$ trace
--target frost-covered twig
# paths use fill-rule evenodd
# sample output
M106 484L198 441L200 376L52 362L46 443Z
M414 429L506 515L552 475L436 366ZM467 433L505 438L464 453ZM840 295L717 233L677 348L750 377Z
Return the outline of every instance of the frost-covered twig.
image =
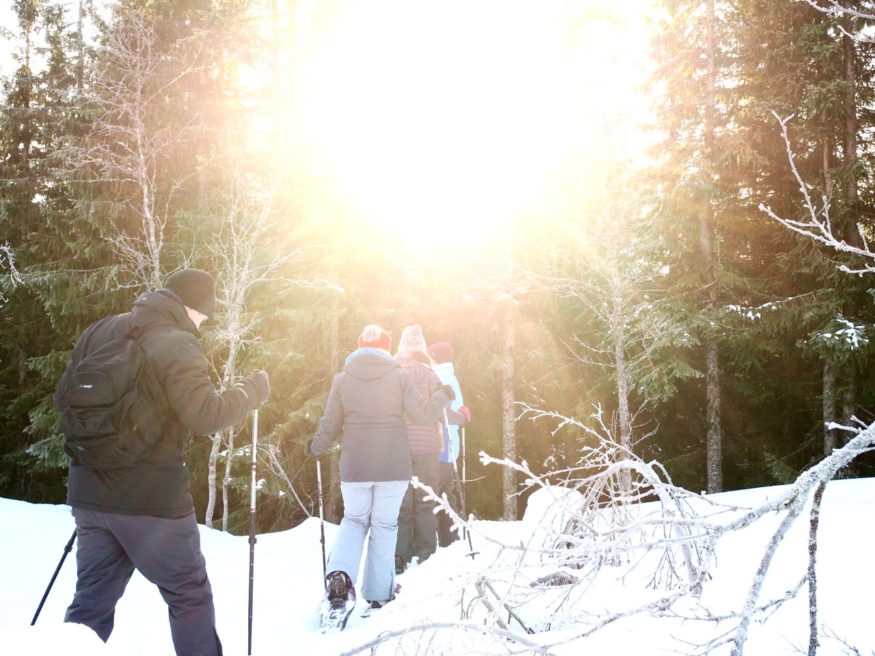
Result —
M859 224L857 229L863 246L859 247L848 243L836 235L830 219L830 199L826 196L822 197L820 209L812 198L809 185L804 181L798 170L787 127L793 116L783 118L773 111L773 115L779 123L791 171L798 185L806 212L804 217L797 219L789 219L780 216L768 205L761 203L758 208L771 218L790 230L840 252L861 257L865 261L860 267L851 267L845 264L838 266L841 271L852 274L875 273L875 252L871 251L865 232Z
M837 17L847 17L854 20L867 22L871 22L875 21L875 9L866 11L842 4L837 0L805 0L805 2L815 9L830 16ZM875 37L872 33L861 30L850 31L843 25L837 25L839 31L844 35L855 41L863 43L870 43L875 41Z
M268 442L264 450L267 456L267 461L270 471L284 482L289 491L307 517L311 517L312 514L302 501L295 488L291 480L279 461L278 454L279 449L275 443Z
M8 278L13 289L22 283L22 279L16 267L14 252L11 246L8 242L0 243L0 270L8 269ZM0 308L6 302L6 298L0 290Z
M552 646L546 646L512 631L483 625L479 623L470 621L460 621L458 622L426 622L410 626L406 626L396 630L382 632L374 639L351 650L342 652L337 656L351 656L367 652L374 654L379 646L395 638L408 637L428 632L445 631L470 633L478 637L478 643L485 637L494 639L502 644L502 654L533 654L547 656L555 655L557 652L552 651Z
M852 435L846 445L798 477L796 482L768 501L751 508L730 507L709 496L695 494L675 487L659 462L646 462L614 444L600 419L586 423L555 413L527 408L529 416L581 429L581 459L575 468L538 476L527 463L494 458L481 453L483 463L511 468L535 491L530 498L519 542L504 543L477 530L477 524L455 514L445 498L438 498L417 480L413 485L426 489L437 510L449 514L457 528L464 526L476 533L484 556L462 575L462 626L478 626L486 639L483 654L502 649L506 632L516 636L507 654L539 636L538 649L526 653L552 653L563 645L578 644L609 626L639 615L709 623L720 632L693 646L700 655L728 648L737 656L743 653L752 623L767 623L787 602L797 598L807 581L813 591L813 558L796 583L774 598L762 594L771 575L777 551L814 495L812 519L820 513L816 495L839 470L875 444L875 427L838 427ZM740 606L717 614L710 610L701 594L711 576L718 543L767 517L778 515L778 523L763 549L758 566ZM602 584L612 581L623 586L636 585L664 590L631 607L595 603ZM438 632L458 629L460 624L423 625L413 651L445 645ZM629 473L633 486L626 490L619 482L621 473ZM398 637L396 632L368 644L375 647ZM388 647L398 653L406 653L401 640ZM533 630L532 639L521 632ZM809 535L817 536L812 524Z

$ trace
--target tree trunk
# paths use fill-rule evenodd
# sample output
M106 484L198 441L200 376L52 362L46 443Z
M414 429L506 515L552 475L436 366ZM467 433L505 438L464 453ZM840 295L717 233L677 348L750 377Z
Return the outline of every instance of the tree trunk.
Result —
M845 199L847 207L846 211L849 217L846 240L850 245L857 247L863 246L858 223L859 212L858 203L859 195L855 168L858 162L858 137L859 125L857 101L856 44L848 34L843 34L842 39L845 62L845 80L846 84L845 107L845 129L844 152L845 167L848 172ZM848 380L842 380L844 390L842 394L842 413L841 420L843 425L848 425L855 414L856 407L856 377L853 363L843 368ZM858 312L857 303L852 300L846 304L846 316L855 316ZM849 32L854 27L849 24L847 28Z
M514 332L509 317L504 328L505 333L502 347L500 376L501 380L502 420L502 445L503 457L512 461L516 460L514 376L515 378L515 366L513 350L514 346ZM514 470L509 467L505 467L503 473L503 519L510 521L517 520L517 499L516 478Z
M824 195L831 200L834 184L833 177L831 171L831 151L829 139L825 138L821 148L822 167L824 186ZM825 112L823 114L823 121L826 125L827 119Z
M722 463L721 391L720 380L719 354L716 344L711 343L708 347L706 357L707 431L707 489L709 493L721 492L723 488Z
M829 456L836 447L836 441L835 430L829 428L829 425L835 422L836 415L835 392L835 387L836 381L835 370L831 362L828 359L823 361L822 382L822 417L824 429L823 438L823 452L825 456Z
M707 92L705 112L705 129L704 134L705 150L703 170L706 188L700 218L700 241L705 271L705 283L707 294L705 305L706 316L712 317L718 305L718 291L716 277L716 258L714 242L712 187L714 183L712 158L716 101L715 23L715 0L709 0L707 10ZM707 490L710 494L723 490L722 468L721 394L719 354L714 333L706 337L706 374L707 434L706 438Z
M854 370L849 368L848 375L848 379L842 394L842 411L841 420L843 425L848 426L851 424L856 414L856 376Z
M212 528L215 509L216 493L216 487L217 459L222 439L222 433L216 433L211 436L211 447L208 465L208 501L205 512L204 522L207 527Z
M622 452L624 460L632 454L632 439L631 416L629 408L629 374L626 361L625 342L625 328L622 297L620 293L621 286L617 272L613 271L611 277L612 293L611 331L613 338L614 364L616 378L620 444L623 448ZM621 488L624 496L631 492L631 471L625 468L621 474Z
M817 595L817 581L816 572L817 538L822 500L825 491L826 483L821 481L814 492L810 516L808 549L809 553L808 574L809 620L809 639L808 656L816 656L819 643Z
M855 63L856 53L854 41L848 34L843 34L842 39L845 63L845 72L846 92L844 101L845 119L844 164L848 172L846 194L847 211L850 217L846 237L847 242L853 246L862 247L861 238L857 227L856 214L858 198L858 192L855 171L857 161L858 135L859 125L857 115L856 88L856 67Z
M78 7L77 29L76 36L77 50L76 75L76 84L78 93L81 95L84 85L84 59L85 55L84 38L84 23L85 13L84 0L79 0Z
M241 281L240 271L229 272L233 281L227 294L228 306L226 321L227 331L230 336L228 356L223 368L222 381L222 389L228 389L235 384L237 357L243 346L239 337L242 331L242 322L241 317L244 307L244 295L240 290L245 288L245 280ZM223 501L222 518L223 531L227 531L228 519L228 496L234 452L233 448L234 427L229 428L213 436L213 445L210 453L208 478L209 496L207 518L211 528L215 507L217 480L217 466L218 454L223 442L226 441L227 454L222 481L222 497ZM223 440L227 433L227 440Z
M235 441L236 431L234 427L228 428L228 437L227 444L228 456L226 459L226 465L224 471L222 485L222 498L223 502L222 521L222 530L228 533L229 520L231 468L232 455L235 449Z

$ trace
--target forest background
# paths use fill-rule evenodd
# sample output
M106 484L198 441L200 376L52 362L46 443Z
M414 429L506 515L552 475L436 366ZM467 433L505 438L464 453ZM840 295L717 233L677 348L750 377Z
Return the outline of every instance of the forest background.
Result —
M456 352L456 371L474 420L466 431L467 509L482 518L516 518L525 489L511 470L481 463L478 452L525 462L558 482L578 462L590 428L665 466L676 485L711 492L788 482L844 441L830 423L873 423L872 293L855 260L786 229L763 209L787 219L806 215L805 196L828 199L830 224L841 239L865 249L873 216L873 45L868 39L872 2L845 3L841 14L791 0L653 0L611 9L594 2L322 2L297 0L13 0L0 116L0 497L62 504L67 469L50 396L79 332L106 313L126 311L135 297L185 265L211 270L219 280L220 313L202 332L218 386L260 367L271 373L272 397L260 413L258 531L296 526L316 509L316 467L306 454L332 380L363 326L374 321L398 335L405 324L420 323L429 342L450 341ZM192 443L188 456L199 521L238 533L247 530L250 435L249 424ZM335 452L326 467L327 518L336 521L341 513ZM875 475L875 461L862 457L845 474Z

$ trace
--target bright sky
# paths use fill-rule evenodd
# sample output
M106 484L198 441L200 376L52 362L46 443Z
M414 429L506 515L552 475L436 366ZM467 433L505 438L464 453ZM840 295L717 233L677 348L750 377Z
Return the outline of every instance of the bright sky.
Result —
M6 75L12 68L12 46L11 41L0 34L0 75ZM15 16L10 2L0 2L0 28L11 29L15 24Z
M597 165L598 160L635 145L633 116L643 104L634 89L645 61L644 0L633 0L616 9L603 2L480 0L424 3L395 0L360 2L303 2L300 16L308 27L306 44L297 58L300 91L292 122L340 192L349 196L363 216L415 242L426 226L442 226L445 235L464 233L475 242L523 216L535 216L549 204L558 179L574 164Z
M447 0L437 3L408 0L303 0L296 5L296 24L304 30L302 44L294 56L295 95L284 98L282 89L260 102L286 102L289 129L296 134L292 150L307 152L308 163L326 183L325 193L354 209L362 221L375 223L404 241L415 244L425 230L439 225L449 240L463 232L473 245L489 238L512 223L549 214L573 168L598 168L606 158L641 150L643 141L636 125L647 116L647 105L635 89L646 63L646 13L653 0L626 0L620 7L604 0L477 0ZM0 38L0 73L11 70L10 43ZM8 2L0 2L0 25L14 26L14 15Z

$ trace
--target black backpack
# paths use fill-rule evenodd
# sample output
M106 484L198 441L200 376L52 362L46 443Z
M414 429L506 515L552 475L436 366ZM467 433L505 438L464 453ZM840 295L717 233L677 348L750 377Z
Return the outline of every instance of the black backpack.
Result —
M142 330L136 326L121 338L108 342L82 358L68 375L56 395L60 417L60 429L64 437L64 448L74 466L98 469L110 469L127 466L136 462L161 435L161 421L156 417L154 408L142 393L146 356L138 341Z

